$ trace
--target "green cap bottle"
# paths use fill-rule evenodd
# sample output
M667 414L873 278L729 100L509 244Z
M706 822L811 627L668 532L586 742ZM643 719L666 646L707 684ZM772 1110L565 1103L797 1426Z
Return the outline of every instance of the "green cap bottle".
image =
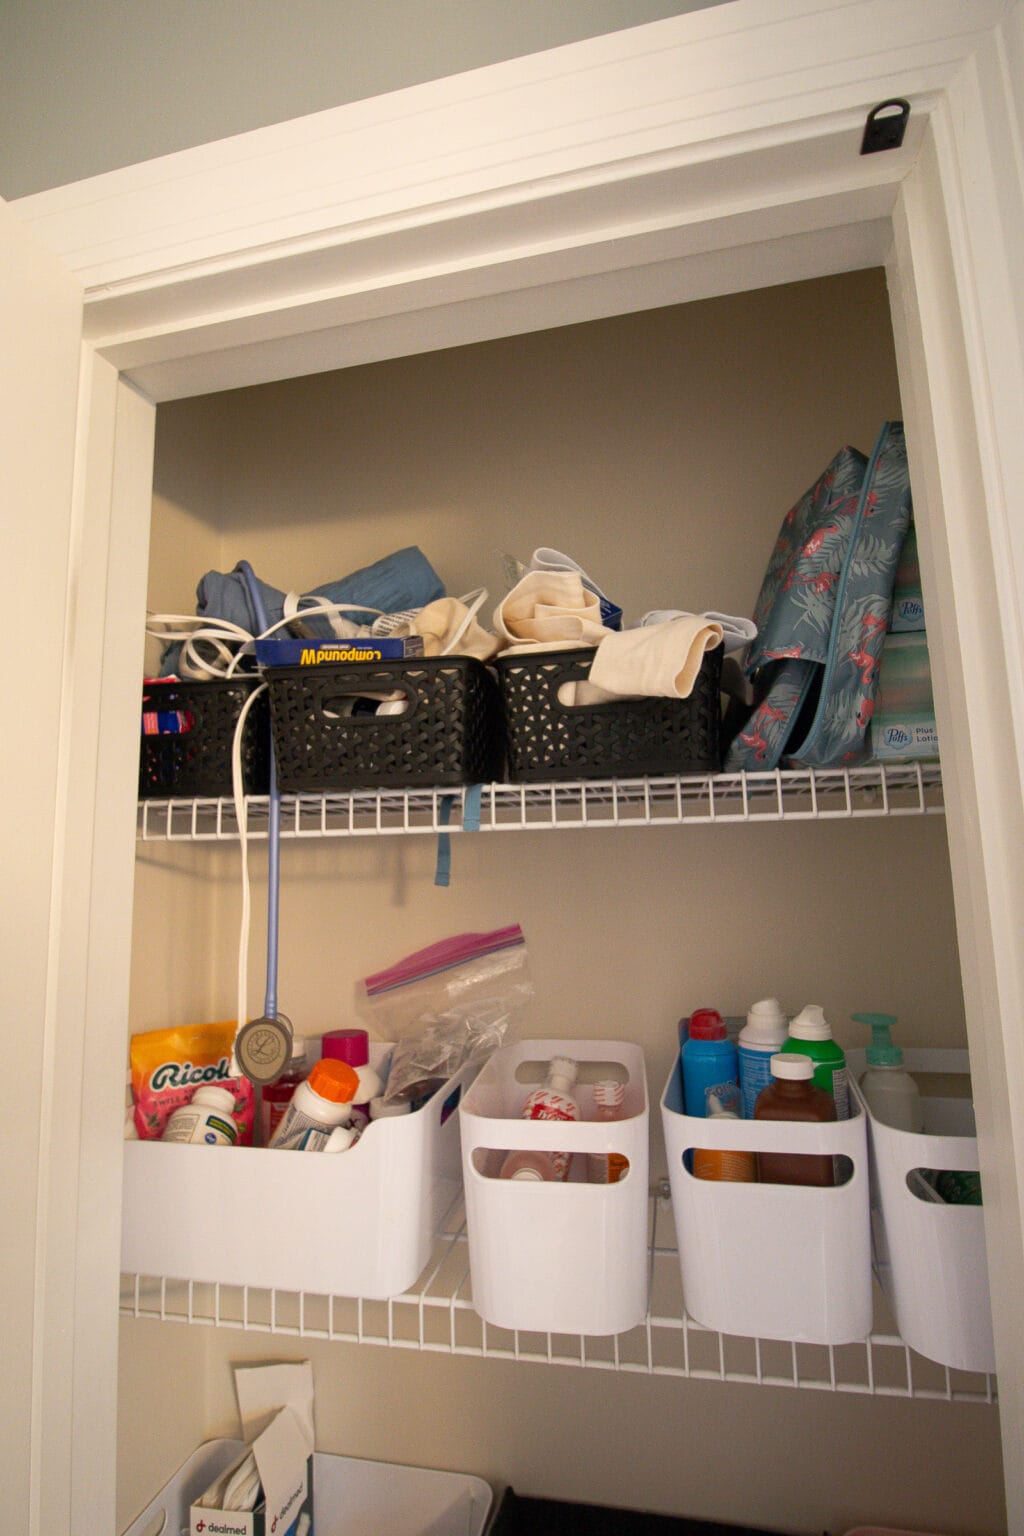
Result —
M782 1048L783 1052L799 1053L810 1057L814 1064L813 1085L832 1094L835 1102L837 1120L846 1120L850 1115L847 1069L845 1054L833 1038L831 1028L820 1005L808 1004L791 1020L787 1039Z

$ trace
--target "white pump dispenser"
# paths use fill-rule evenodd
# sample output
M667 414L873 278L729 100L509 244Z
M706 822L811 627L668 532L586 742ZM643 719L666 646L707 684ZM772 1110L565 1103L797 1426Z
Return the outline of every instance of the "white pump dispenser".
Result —
M924 1128L923 1108L919 1088L913 1077L903 1068L903 1051L891 1042L890 1031L896 1020L895 1016L871 1013L858 1013L850 1016L856 1022L868 1025L872 1029L873 1041L866 1051L867 1068L860 1080L860 1088L873 1116L881 1123L894 1128L920 1134Z

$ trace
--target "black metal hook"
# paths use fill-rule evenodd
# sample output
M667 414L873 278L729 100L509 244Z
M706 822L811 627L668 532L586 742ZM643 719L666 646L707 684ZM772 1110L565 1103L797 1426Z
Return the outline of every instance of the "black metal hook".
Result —
M910 105L906 100L894 98L876 105L868 115L865 126L860 153L867 154L901 147L910 113Z

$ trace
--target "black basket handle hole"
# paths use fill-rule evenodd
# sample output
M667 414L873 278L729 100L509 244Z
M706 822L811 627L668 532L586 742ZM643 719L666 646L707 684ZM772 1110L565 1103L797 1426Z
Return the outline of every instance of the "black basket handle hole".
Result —
M333 693L320 702L323 718L330 720L351 719L374 719L384 716L398 716L408 713L412 702L410 695L402 690L393 690L386 693Z

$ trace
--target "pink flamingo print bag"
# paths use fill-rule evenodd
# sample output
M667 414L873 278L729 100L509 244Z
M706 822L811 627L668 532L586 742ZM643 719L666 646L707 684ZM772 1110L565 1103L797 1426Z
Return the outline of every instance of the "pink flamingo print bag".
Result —
M741 664L753 688L753 705L730 704L725 723L725 771L764 771L788 764L819 767L853 766L870 755L870 722L876 696L879 662L890 619L895 574L912 513L903 423L885 422L869 458L846 446L785 516L752 615L759 632L744 654Z

